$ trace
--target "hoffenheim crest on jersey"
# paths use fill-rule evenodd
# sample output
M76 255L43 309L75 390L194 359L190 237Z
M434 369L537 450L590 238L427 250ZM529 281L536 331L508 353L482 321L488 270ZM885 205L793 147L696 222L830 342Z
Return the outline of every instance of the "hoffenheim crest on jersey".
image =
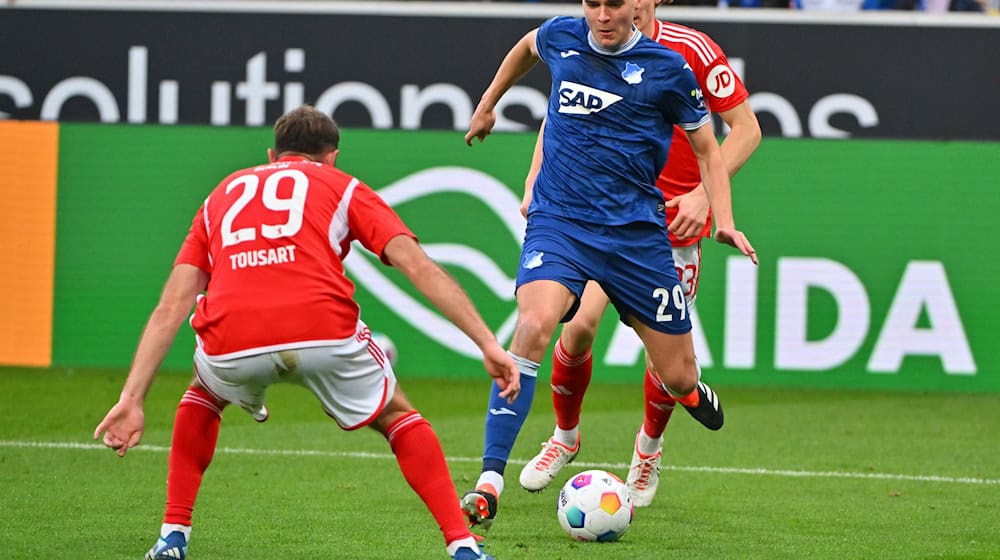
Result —
M642 80L642 74L644 73L644 69L633 63L626 61L625 67L621 74L622 78L629 84L634 85L640 83Z

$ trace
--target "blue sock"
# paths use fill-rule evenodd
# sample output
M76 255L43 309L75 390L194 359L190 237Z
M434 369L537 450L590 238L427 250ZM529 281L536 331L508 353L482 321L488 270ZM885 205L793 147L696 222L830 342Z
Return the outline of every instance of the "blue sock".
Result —
M521 392L512 404L499 396L500 389L496 383L492 384L485 424L485 442L483 460L483 471L494 471L503 474L513 446L518 434L526 419L531 408L535 391L538 364L510 353L514 359L521 374Z

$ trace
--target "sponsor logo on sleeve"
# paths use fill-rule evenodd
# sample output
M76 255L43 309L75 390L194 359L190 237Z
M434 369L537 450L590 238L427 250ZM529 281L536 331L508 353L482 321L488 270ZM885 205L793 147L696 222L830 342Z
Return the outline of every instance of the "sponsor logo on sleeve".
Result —
M706 80L705 87L711 95L717 98L726 98L733 94L735 90L735 74L729 66L724 64L720 64L711 69Z
M696 88L691 90L690 94L697 102L699 108L704 108L705 106L703 92L701 88Z

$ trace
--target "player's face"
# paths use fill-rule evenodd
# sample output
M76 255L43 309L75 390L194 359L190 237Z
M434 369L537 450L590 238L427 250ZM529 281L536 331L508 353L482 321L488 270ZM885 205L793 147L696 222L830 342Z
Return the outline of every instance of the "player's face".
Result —
M634 25L647 36L651 36L653 28L652 23L655 17L655 9L657 4L656 0L638 0L634 20Z
M617 48L626 42L632 35L632 28L637 6L638 0L583 0L584 14L593 38L600 46L611 49Z

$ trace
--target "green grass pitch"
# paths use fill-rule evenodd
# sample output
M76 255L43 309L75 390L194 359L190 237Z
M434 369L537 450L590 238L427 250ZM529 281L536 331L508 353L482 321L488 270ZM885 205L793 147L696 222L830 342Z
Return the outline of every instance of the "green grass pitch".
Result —
M556 489L574 472L601 467L625 477L635 431L641 420L641 385L593 385L584 404L582 453L546 491L534 495L519 488L516 475L550 433L554 422L546 380L542 378L533 411L514 450L497 522L487 536L487 550L500 560L737 559L1000 559L1000 395L974 395L756 389L716 386L727 410L727 426L718 433L706 431L679 409L667 430L660 490L652 507L637 509L631 530L617 543L573 543L562 533L555 516ZM401 476L385 441L373 431L343 432L321 412L310 394L297 387L277 386L269 394L270 421L259 426L237 408L226 410L214 463L206 475L196 510L189 559L443 559L447 557L436 525ZM117 398L124 372L0 368L0 550L5 559L99 558L103 560L140 559L156 537L162 513L167 456L174 410L190 375L186 373L162 373L150 393L146 409L147 430L142 444L122 459L91 441L92 430ZM459 493L471 487L478 475L487 377L474 380L401 379L401 386L439 434Z

